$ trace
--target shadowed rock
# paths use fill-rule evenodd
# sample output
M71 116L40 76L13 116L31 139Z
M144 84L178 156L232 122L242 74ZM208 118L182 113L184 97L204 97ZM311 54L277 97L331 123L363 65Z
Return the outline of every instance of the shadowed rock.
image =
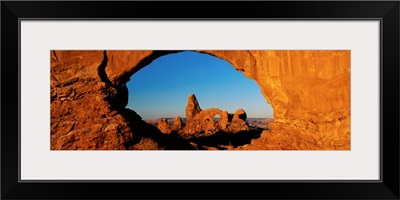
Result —
M235 111L233 118L235 119L236 118L240 119L245 120L247 119L247 115L245 111L242 109L237 109L239 110Z

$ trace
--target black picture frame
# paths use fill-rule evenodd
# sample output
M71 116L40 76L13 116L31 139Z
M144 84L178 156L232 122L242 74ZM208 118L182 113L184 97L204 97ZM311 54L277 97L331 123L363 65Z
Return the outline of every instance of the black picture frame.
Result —
M399 1L228 1L215 2L211 1L157 1L119 1L113 2L107 1L1 1L1 8L1 194L1 199L140 199L257 199L399 199L399 11L400 5ZM290 182L286 181L258 182L212 181L185 181L181 182L159 181L135 182L87 182L83 181L43 182L19 182L18 169L19 158L18 123L20 110L18 80L19 54L20 50L19 37L19 23L21 18L28 19L141 19L163 18L176 19L286 19L334 19L338 20L359 19L377 19L381 20L381 130L381 181L333 182L304 181Z

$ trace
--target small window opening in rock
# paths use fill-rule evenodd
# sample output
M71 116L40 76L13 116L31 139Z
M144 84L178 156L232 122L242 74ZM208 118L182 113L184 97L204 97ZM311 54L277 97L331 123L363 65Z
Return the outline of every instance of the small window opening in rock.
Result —
M220 114L219 116L218 114L214 116L214 122L217 123L220 121Z

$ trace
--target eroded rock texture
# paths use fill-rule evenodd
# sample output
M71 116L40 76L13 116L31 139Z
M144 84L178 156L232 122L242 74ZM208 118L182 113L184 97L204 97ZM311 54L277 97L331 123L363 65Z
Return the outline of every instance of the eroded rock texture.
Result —
M202 111L197 115L187 121L186 125L183 130L183 133L188 134L199 133L212 134L219 131L221 129L221 125L215 121L214 116L218 114L222 114L223 112L222 110L215 108L211 108ZM222 126L224 126L223 123Z
M170 134L171 132L171 128L166 118L162 118L158 124L157 127L162 133Z
M157 128L151 126L143 121L140 116L133 111L125 108L128 96L125 83L112 83L109 78L105 69L119 62L127 61L132 62L124 57L116 57L113 51L108 52L104 51L63 51L50 51L50 105L51 109L50 130L50 148L53 150L83 150L92 149L107 150L144 149L148 150L157 149L192 149L192 146L183 142L172 141L164 137ZM140 60L144 54L128 54ZM115 52L119 53L126 54L123 52Z
M217 108L212 108L201 110L197 99L194 94L190 94L188 99L188 103L186 109L186 113L189 117L185 126L181 132L185 134L204 133L207 135L210 135L220 131L226 132L235 133L242 131L246 131L250 130L250 129L246 121L247 116L244 110L242 109L237 110L233 116L233 119L229 119L229 114L227 111L223 111ZM218 114L220 117L218 123L215 118Z
M210 51L199 51L225 60L231 63L236 70L257 82L263 95L272 106L274 110L274 122L269 125L270 131L265 131L260 138L253 140L251 144L239 149L350 149L350 51L344 50L331 51L305 50L284 50L280 51L268 50L254 50L249 51L241 50L214 50ZM162 143L155 127L148 127L135 112L125 108L128 99L126 83L132 75L158 57L177 52L167 51L72 51L56 50L50 52L51 70L50 84L51 96L51 149L147 149L146 144L150 144L152 149L169 149L173 143ZM191 118L196 113L188 113Z
M186 108L186 117L187 121L189 121L201 112L202 110L199 105L198 101L195 95L194 94L190 94L188 98L188 102Z
M242 109L240 109L235 112L228 128L228 132L235 133L237 133L241 131L249 131L250 129L246 121L247 117L247 116L246 112Z
M291 51L270 51L257 50L253 51L201 51L229 61L239 72L256 81L268 103L273 107L275 122L270 124L270 133L263 134L261 138L254 140L250 148L261 149L265 148L272 149L350 149L350 51L325 51L311 50L303 51L299 50Z
M99 70L106 63L103 51L51 51L51 71L50 84L51 94L51 149L126 149L125 142L133 138L131 130L130 130L122 113L112 110L110 104L107 99L117 96L117 89L107 84L101 80Z
M175 132L179 132L182 128L183 127L182 122L182 118L178 116L178 117L175 118L173 122L173 124L171 128L171 131Z

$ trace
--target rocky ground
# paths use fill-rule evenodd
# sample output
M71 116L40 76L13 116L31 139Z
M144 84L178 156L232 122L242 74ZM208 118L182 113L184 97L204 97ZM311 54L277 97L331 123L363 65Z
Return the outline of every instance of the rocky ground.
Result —
M247 118L247 120L246 120L249 125L249 126L257 128L266 129L268 128L268 124L271 122L275 121L274 120L273 118ZM158 123L160 122L162 118L158 118L160 119L143 120L147 123L155 127L157 127ZM166 117L168 118L165 118L170 126L172 126L174 121L174 118L170 117ZM185 124L186 124L186 118L182 118L182 123ZM219 120L217 117L216 121Z
M268 131L268 123L275 121L270 118L247 118L246 112L242 109L239 109L233 114L214 108L202 110L194 94L188 96L188 103L186 109L186 117L184 118L179 116L175 118L162 118L151 120L143 120L148 124L156 128L161 132L169 137L188 142L194 149L201 150L232 150L242 146L251 144L251 140L260 138L262 131ZM216 114L220 114L221 118L214 118Z
M188 135L186 134L176 132L172 132L167 136L181 140L187 141L194 149L199 150L230 150L241 149L245 148L251 144L251 140L256 139L260 137L263 131L268 131L268 123L274 120L270 118L248 118L247 121L249 122L250 130L248 131L242 131L234 134L222 131L216 132L211 135L207 135L203 133L196 133ZM157 127L159 122L163 119L156 119L154 120L143 120L147 123L154 127ZM167 118L168 124L172 127L174 119L172 118Z

